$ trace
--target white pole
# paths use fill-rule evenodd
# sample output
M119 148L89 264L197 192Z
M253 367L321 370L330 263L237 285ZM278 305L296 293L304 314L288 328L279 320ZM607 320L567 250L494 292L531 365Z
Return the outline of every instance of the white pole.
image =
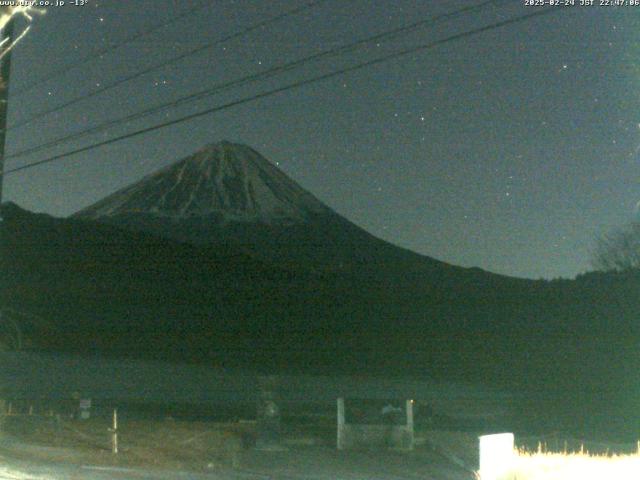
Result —
M408 450L413 450L414 446L414 414L413 409L414 405L414 401L415 400L411 399L406 401L406 426L409 437L409 444L405 446Z
M118 434L117 432L118 428L117 413L117 409L114 409L113 414L113 426L111 430L112 432L112 452L115 454L119 453L118 452Z
M337 401L337 450L344 450L344 440L345 418L345 405L344 398L338 398Z

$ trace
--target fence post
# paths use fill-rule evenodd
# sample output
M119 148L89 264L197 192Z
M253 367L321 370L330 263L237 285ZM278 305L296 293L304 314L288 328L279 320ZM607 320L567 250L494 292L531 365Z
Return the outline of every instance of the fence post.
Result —
M402 447L409 450L413 450L414 446L414 411L413 413L414 400L411 399L406 401L406 424L408 439L408 444Z
M117 413L117 409L114 409L113 414L113 420L112 427L110 430L112 433L112 453L114 454L118 454L118 426Z
M344 398L338 398L337 401L337 450L343 450L345 446L344 444L345 426L345 405Z

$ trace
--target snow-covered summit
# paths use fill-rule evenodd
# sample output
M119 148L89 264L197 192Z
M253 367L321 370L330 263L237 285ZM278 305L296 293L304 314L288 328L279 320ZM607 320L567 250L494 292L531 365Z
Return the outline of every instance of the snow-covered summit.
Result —
M132 214L146 214L166 218L180 219L204 216L217 216L224 220L272 223L300 222L315 214L330 214L331 210L292 180L260 154L248 146L224 141L209 145L190 156L152 174L133 184L78 212L74 216L94 219Z

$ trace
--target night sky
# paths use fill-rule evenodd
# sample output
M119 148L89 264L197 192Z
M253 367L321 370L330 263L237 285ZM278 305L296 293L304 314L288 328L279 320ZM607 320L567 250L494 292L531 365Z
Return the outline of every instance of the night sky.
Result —
M478 267L507 275L532 278L572 277L590 268L589 258L595 237L634 219L640 194L640 7L574 7L487 32L223 111L5 177L5 198L31 210L64 217L157 169L177 160L210 143L224 139L251 145L333 209L382 239L453 264ZM131 0L89 0L87 5L55 7L33 21L33 28L13 53L9 120L10 126L167 58L243 30L258 22L305 4L304 0ZM8 132L7 154L215 85L445 12L481 2L477 1L325 0L313 8L207 50L94 97ZM263 82L250 84L33 155L7 159L7 170L117 135L406 48L427 43L539 9L515 0L495 3L478 12L315 63ZM206 7L158 32L118 48L46 82L39 81L51 73L205 3Z

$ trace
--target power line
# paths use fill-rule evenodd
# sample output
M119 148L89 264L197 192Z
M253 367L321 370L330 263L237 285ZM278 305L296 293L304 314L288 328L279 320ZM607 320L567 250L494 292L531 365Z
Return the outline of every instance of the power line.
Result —
M568 7L558 6L537 11L450 36L437 41L413 47L367 61L308 79L302 80L280 87L214 107L176 119L145 128L60 154L5 171L5 175L25 170L107 145L155 131L243 104L307 85L318 82L385 62L414 53L434 48L443 44L469 37L495 29L522 22L538 17L563 10Z
M252 32L258 29L304 11L310 9L328 0L315 0L302 6L294 8L285 12L254 24L242 30L201 46L193 48L183 53L122 78L91 92L73 99L50 109L41 112L8 127L8 131L18 128L40 119L82 101L100 94L162 68L176 63L186 58L213 47Z
M148 29L134 34L121 41L108 46L87 55L74 64L61 67L22 88L11 93L13 97L26 93L37 86L48 82L82 66L96 58L100 58L128 44L150 35L171 25L201 10L210 6L210 2L207 0L200 5L184 12L162 23L155 25Z
M449 20L458 16L480 10L491 4L503 3L509 0L488 0L479 4L458 9L454 11L439 15L407 25L399 27L362 39L358 40L346 45L327 50L290 62L275 66L265 71L243 77L230 81L220 83L208 88L160 105L116 119L110 120L81 131L69 134L33 147L22 150L7 156L7 159L14 158L30 154L62 144L70 140L75 140L104 130L110 127L142 118L161 111L217 94L227 89L263 80L293 69L312 61L345 53L370 43L393 39L422 27L434 25L438 21Z

